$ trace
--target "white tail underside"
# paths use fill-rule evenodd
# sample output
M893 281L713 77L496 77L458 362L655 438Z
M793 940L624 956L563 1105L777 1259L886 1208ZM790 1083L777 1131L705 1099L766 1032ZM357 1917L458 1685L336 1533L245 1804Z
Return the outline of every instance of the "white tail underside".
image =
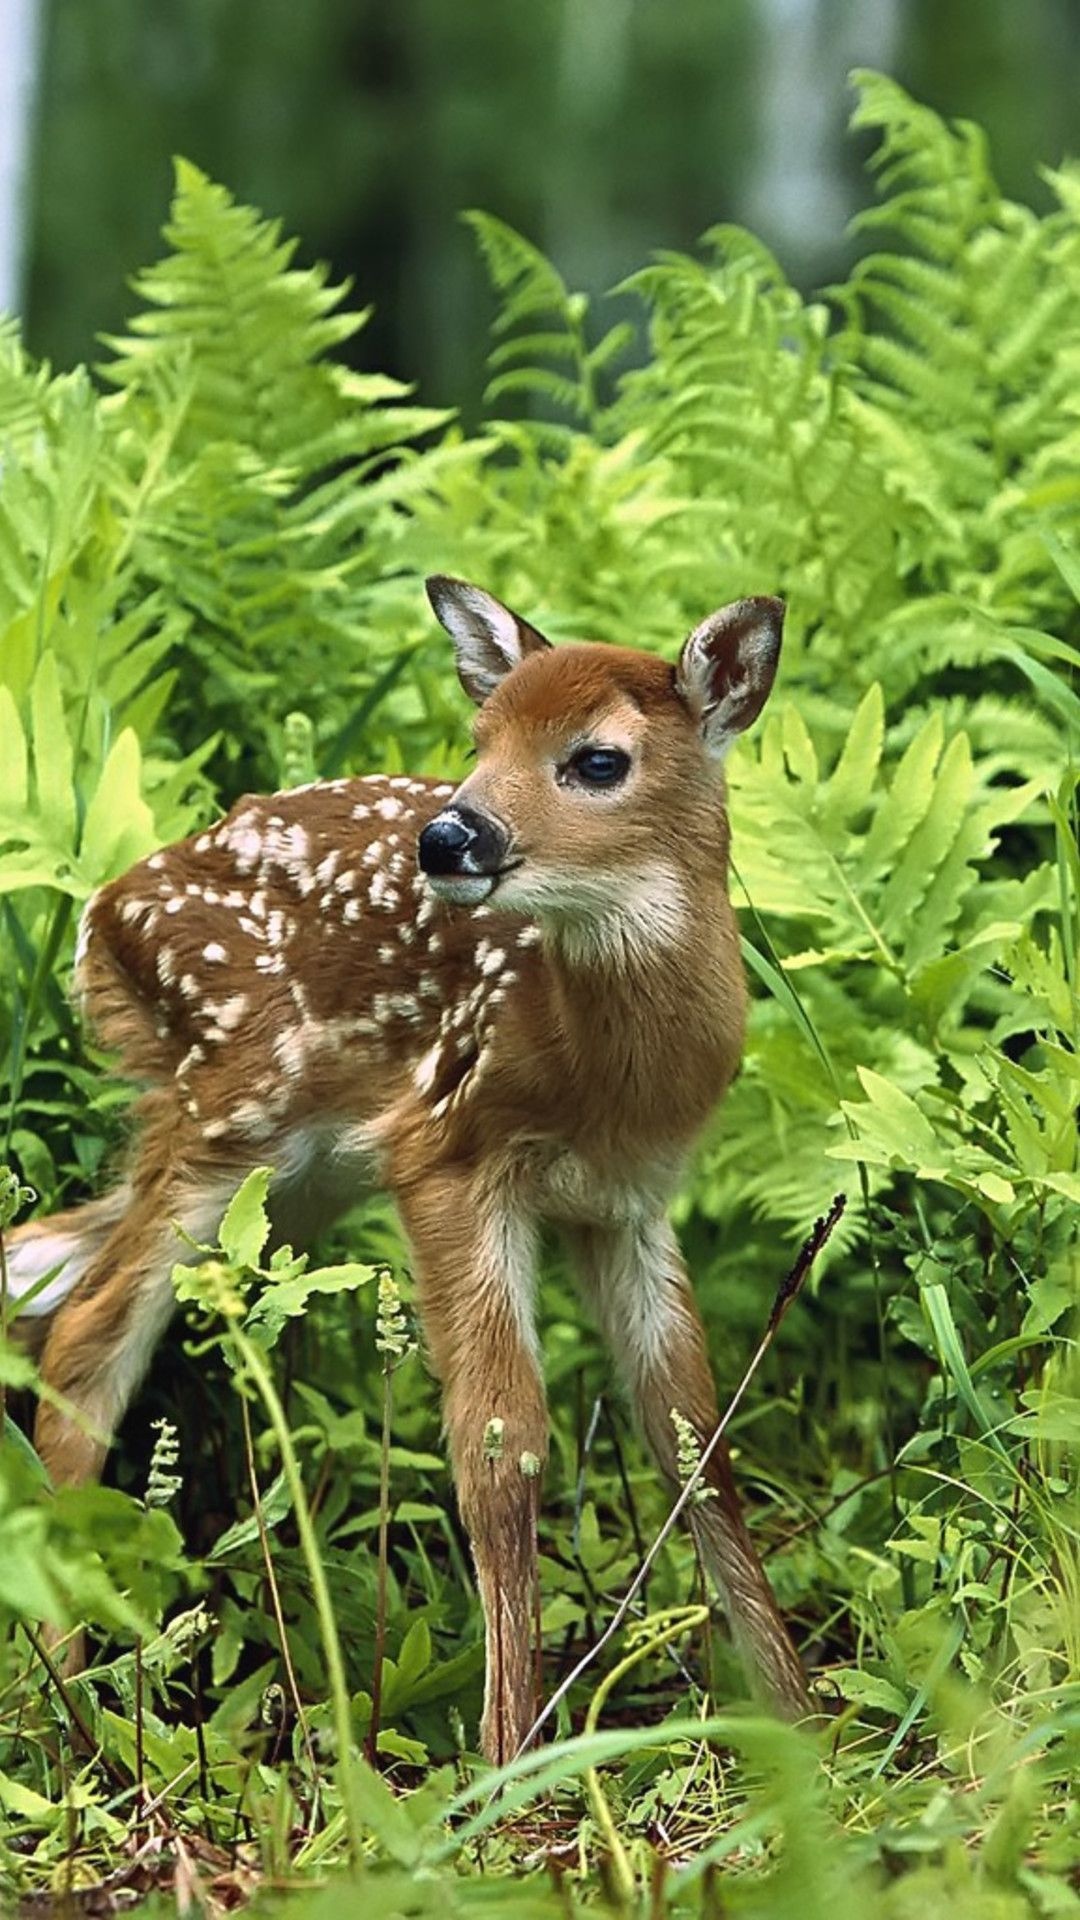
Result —
M76 1287L99 1250L106 1236L124 1215L130 1200L130 1188L126 1182L104 1197L45 1227L17 1232L7 1241L6 1256L9 1309L26 1318L45 1318L52 1314Z

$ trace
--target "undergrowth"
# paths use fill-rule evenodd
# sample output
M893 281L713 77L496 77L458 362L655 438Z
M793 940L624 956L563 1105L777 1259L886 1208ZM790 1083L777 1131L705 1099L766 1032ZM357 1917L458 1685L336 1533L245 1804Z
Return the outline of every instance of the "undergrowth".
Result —
M368 768L460 772L467 714L418 582L438 568L481 581L557 638L579 634L670 651L708 609L748 592L782 593L790 610L779 692L730 765L736 895L756 999L744 1068L699 1154L677 1211L722 1382L735 1383L797 1245L842 1186L845 1217L733 1422L738 1471L777 1592L817 1676L823 1724L794 1732L753 1716L680 1532L663 1547L634 1625L560 1706L553 1741L493 1780L474 1758L481 1666L477 1607L440 1441L436 1394L414 1345L404 1251L385 1205L358 1210L321 1250L317 1270L267 1245L258 1179L233 1202L213 1256L177 1277L183 1317L127 1421L104 1488L51 1497L19 1425L37 1378L17 1339L0 1348L6 1431L0 1454L0 1874L12 1902L97 1887L95 1912L142 1892L162 1914L282 1897L289 1916L568 1915L602 1905L645 1914L1000 1919L1080 1912L1080 1633L1077 1046L1080 873L1076 836L1080 549L1080 171L1047 174L1054 209L1041 216L1000 196L978 128L946 124L880 76L861 75L856 125L874 130L880 199L849 281L805 302L752 234L716 227L694 257L662 255L632 279L643 323L610 332L529 243L485 215L470 216L497 298L487 424L474 438L382 376L349 373L333 355L364 318L269 225L182 163L162 260L135 281L141 309L95 370L55 375L0 333L0 1037L3 1053L0 1225L92 1190L121 1151L129 1092L106 1077L66 998L76 915L92 888L250 789ZM544 1321L554 1440L540 1519L546 1691L598 1637L664 1518L665 1500L610 1394L595 1338L553 1257ZM91 1666L65 1682L38 1628L91 1627Z

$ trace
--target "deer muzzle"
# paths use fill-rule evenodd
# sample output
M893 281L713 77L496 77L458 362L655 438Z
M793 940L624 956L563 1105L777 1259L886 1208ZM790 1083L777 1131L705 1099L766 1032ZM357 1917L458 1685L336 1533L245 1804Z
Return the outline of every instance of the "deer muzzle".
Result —
M493 818L465 805L449 805L424 826L418 841L418 860L421 871L427 876L433 892L448 903L473 905L487 898L508 866L509 839L504 827Z

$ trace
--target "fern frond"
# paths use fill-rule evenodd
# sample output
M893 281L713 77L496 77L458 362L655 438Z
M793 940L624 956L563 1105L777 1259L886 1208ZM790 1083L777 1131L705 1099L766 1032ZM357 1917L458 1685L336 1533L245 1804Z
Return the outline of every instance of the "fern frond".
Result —
M506 223L486 213L471 211L462 216L474 235L500 303L492 328L496 343L487 360L493 374L484 393L488 405L514 395L550 408L601 436L604 410L598 397L597 382L634 336L626 323L619 324L590 346L587 336L588 304L585 295L570 292L560 275L540 251Z

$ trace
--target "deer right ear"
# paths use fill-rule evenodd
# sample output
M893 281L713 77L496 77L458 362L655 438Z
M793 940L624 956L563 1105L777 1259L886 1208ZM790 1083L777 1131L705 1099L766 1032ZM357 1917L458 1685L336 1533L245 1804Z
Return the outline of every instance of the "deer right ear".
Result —
M435 615L453 641L459 677L466 692L478 704L482 704L512 669L529 654L549 648L551 642L497 599L476 585L438 574L425 580L426 590Z
M764 706L772 687L779 659L785 608L782 601L767 596L740 600L715 612L698 626L684 644L676 671L676 688L700 726L707 752L721 759L736 736L750 725Z

